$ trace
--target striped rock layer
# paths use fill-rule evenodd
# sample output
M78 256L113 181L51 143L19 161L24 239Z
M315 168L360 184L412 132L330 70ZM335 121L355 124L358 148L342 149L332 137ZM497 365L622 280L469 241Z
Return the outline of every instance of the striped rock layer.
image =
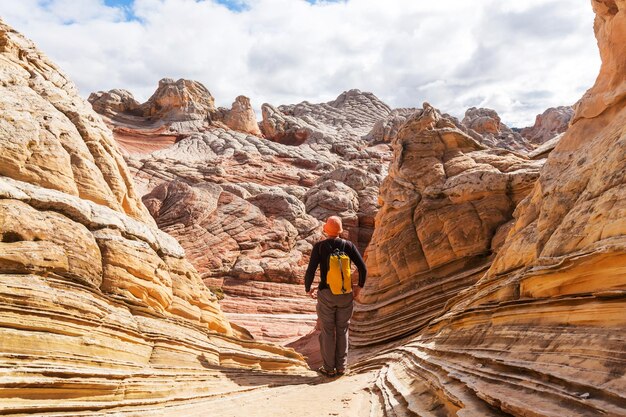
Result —
M184 251L175 239L160 231L135 192L129 173L109 130L84 100L80 99L73 84L30 42L0 21L0 237L0 414L17 414L91 415L97 411L150 414L157 407L161 416L169 403L184 404L217 395L224 390L241 390L240 368L259 373L305 372L302 357L291 350L254 342L246 331L228 323L215 299L184 255Z
M394 156L388 176L383 182L379 196L382 206L377 216L374 235L366 253L369 277L361 302L354 316L351 335L352 345L370 345L413 333L441 313L446 302L460 291L474 284L490 265L495 252L502 243L511 225L513 209L530 191L537 178L543 161L532 161L521 155L502 149L487 148L472 137L462 126L425 103L423 108L408 119L392 141Z
M622 0L593 0L592 4L596 15L594 27L602 59L600 75L578 104L570 127L549 156L533 189L514 211L514 223L491 265L475 284L449 300L444 313L432 320L418 336L396 343L396 347L367 364L373 367L384 365L378 375L375 388L383 402L386 415L453 416L626 416L626 167L626 2ZM409 301L417 311L427 302L427 297ZM376 225L381 229L393 227L391 223ZM404 287L411 296L411 284Z

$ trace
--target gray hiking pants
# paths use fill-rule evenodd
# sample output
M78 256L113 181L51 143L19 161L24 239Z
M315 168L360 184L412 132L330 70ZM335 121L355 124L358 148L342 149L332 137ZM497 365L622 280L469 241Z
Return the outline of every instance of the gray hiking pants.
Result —
M317 306L317 313L320 321L321 331L319 338L321 355L324 363L324 368L328 370L337 369L347 369L348 339L348 330L351 316L352 316L354 303L352 293L337 295L332 294L331 289L323 289L318 291Z

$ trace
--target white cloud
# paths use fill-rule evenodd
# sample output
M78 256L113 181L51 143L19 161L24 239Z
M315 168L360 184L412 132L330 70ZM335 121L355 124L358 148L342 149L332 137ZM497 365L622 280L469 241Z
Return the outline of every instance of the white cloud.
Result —
M371 91L393 107L417 107L427 100L444 111L461 117L469 106L487 106L496 109L506 123L516 126L533 124L534 116L550 106L573 104L594 81L599 67L599 58L593 34L593 15L590 4L577 0L527 0L523 2L495 0L441 0L434 2L407 0L353 0L312 4L303 0L248 0L243 10L234 11L212 0L135 0L129 21L129 10L106 6L103 0L2 0L0 4L0 16L35 42L71 76L85 97L92 91L126 87L142 101L149 97L162 77L197 79L204 83L214 95L219 105L228 106L238 94L249 95L257 109L263 101L278 105L306 100L316 102L332 100L343 90L354 88Z

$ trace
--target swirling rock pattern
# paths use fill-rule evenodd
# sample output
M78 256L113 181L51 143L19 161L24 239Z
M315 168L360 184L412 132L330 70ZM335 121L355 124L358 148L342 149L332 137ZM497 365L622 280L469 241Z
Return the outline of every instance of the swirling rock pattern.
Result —
M380 161L363 161L364 166L373 166L367 172L359 168L337 168L339 157L330 151L314 152L309 146L290 147L228 130L216 129L200 135L191 136L162 151L156 152L145 158L128 157L129 165L137 168L136 179L140 188L150 192L143 198L161 228L179 239L207 284L212 287L221 287L226 295L221 305L232 319L246 326L259 338L286 342L307 334L315 325L315 303L303 296L302 282L312 244L321 238L320 221L330 214L340 213L346 220L347 236L366 245L373 229L373 220L377 207L376 196L379 182L382 178ZM325 183L340 185L345 191L339 195L322 195ZM344 196L352 196L356 202L354 207L339 207ZM366 174L362 178L349 174Z
M449 300L444 314L437 317L417 336L369 363L370 367L385 364L375 383L388 415L467 416L575 416L626 415L626 339L624 330L626 326L626 195L626 72L622 71L626 64L626 3L622 0L594 0L592 4L596 15L594 27L602 58L601 74L579 103L571 125L547 159L536 184L516 210L510 232L490 267L477 283Z
M452 119L425 103L423 109L414 113L400 130L392 143L394 158L387 177L380 189L382 207L377 216L374 235L366 253L370 278L360 305L355 314L351 340L354 345L378 343L403 335L412 333L441 313L445 302L459 291L472 285L489 266L492 253L497 250L507 232L514 208L530 191L538 176L542 161L532 161L505 150L488 148L476 141Z
M184 251L175 239L160 231L135 192L130 175L111 134L99 116L77 94L75 86L32 43L0 21L0 242L0 367L3 374L0 413L80 415L102 410L131 415L148 406L193 402L226 389L241 389L223 372L224 368L303 372L302 357L291 350L253 342L245 330L229 323L222 313L214 294L207 289L197 272L184 257Z

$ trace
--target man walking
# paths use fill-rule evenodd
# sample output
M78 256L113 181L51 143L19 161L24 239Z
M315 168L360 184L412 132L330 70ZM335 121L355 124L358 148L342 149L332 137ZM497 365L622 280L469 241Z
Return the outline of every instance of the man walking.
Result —
M364 262L358 250L351 241L338 238L343 229L341 219L336 216L332 216L327 219L323 229L328 238L315 244L312 251L305 277L305 290L312 298L317 299L317 312L321 328L321 332L319 338L321 355L323 360L323 365L318 371L324 375L331 377L344 374L347 369L348 337L348 329L353 310L354 298L358 298L360 290L365 284L367 270ZM334 294L327 281L331 255L338 252L345 253L357 267L359 272L358 286L354 288L354 294L349 284L347 290L341 286L342 290L338 294ZM320 266L320 281L317 292L311 288L318 265Z

